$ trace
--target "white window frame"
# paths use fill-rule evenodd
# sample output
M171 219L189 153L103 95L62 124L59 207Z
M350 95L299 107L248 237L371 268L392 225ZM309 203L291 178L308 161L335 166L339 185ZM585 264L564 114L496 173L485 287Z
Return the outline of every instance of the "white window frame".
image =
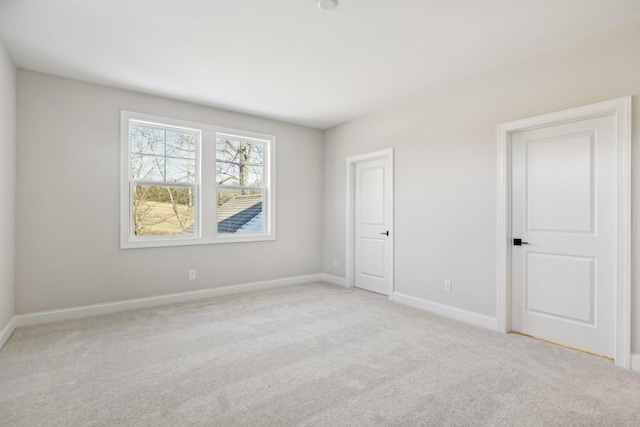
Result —
M276 240L275 214L276 210L276 190L275 167L276 138L272 135L146 114L121 110L121 160L120 213L121 217L120 238L121 249L247 242ZM137 181L131 179L131 154L130 131L132 121L159 127L198 131L200 136L196 144L196 168L194 222L195 230L193 235L160 236L133 236L133 210L132 187ZM217 219L217 199L218 187L216 183L216 141L218 136L233 137L243 140L258 141L264 143L264 182L261 188L264 194L262 203L264 228L262 233L218 233ZM174 183L166 183L173 187Z

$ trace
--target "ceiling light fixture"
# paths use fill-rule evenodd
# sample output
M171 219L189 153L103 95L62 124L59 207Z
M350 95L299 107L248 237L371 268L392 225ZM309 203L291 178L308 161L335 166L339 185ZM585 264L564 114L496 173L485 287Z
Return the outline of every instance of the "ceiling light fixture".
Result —
M327 11L335 8L338 4L337 0L318 0L318 7L322 10Z

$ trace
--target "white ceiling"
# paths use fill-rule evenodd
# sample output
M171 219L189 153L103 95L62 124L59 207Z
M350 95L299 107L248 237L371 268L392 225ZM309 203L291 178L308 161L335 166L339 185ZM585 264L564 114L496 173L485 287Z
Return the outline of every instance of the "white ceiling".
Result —
M339 6L331 11L320 11L315 0L0 0L0 37L18 67L91 82L140 91L324 129L498 65L518 59L567 41L640 16L640 0L339 0Z

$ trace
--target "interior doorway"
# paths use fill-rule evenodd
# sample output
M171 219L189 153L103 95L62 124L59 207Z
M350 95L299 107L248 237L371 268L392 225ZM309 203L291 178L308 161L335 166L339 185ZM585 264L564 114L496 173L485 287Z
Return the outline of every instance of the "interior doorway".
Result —
M503 332L516 331L608 356L613 356L618 366L630 369L630 173L631 97L620 99L503 124L498 127L500 177L499 184L498 257L498 328Z
M394 241L393 220L393 149L389 149L347 158L347 247L346 254L347 284L374 292L393 297L393 245Z

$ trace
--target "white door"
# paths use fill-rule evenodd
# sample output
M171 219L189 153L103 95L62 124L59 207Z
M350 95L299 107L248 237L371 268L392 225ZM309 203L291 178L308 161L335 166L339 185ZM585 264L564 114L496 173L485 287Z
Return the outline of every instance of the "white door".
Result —
M616 125L614 116L610 115L546 127L512 134L512 238L522 239L523 245L512 245L512 330L611 357L615 355L616 231L617 181Z
M389 158L362 161L355 164L355 189L354 218L355 222L354 263L354 286L378 293L389 295L391 286L391 247L390 243L391 211L391 187Z

